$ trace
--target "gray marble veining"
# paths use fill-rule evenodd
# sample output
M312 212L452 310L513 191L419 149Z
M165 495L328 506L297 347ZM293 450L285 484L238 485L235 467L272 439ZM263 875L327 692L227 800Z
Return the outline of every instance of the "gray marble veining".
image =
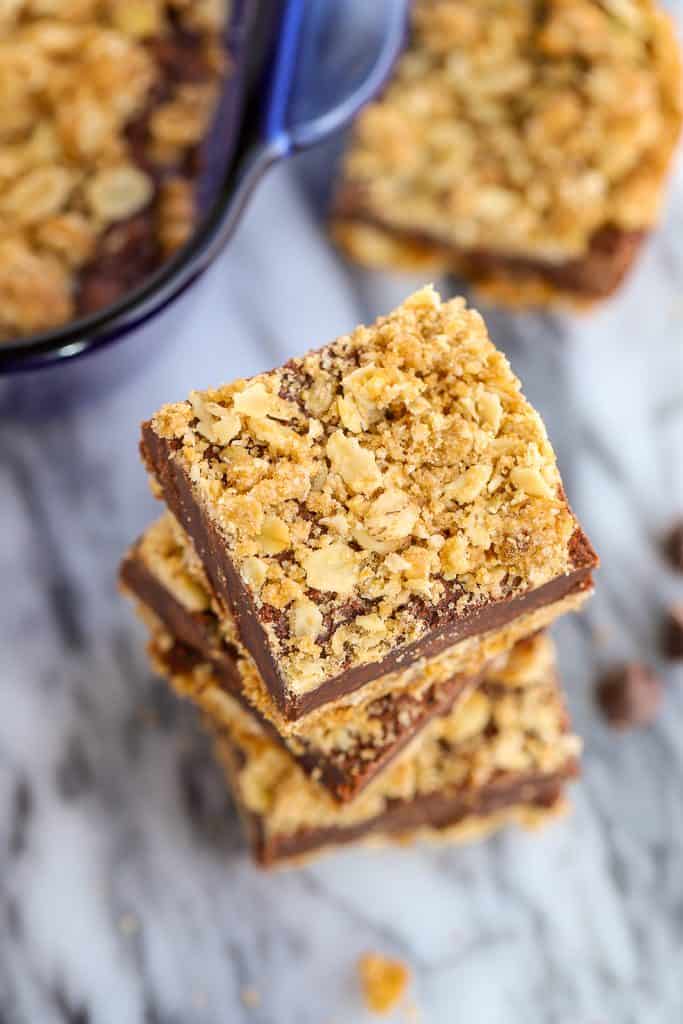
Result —
M663 606L683 594L683 583L661 559L658 538L683 505L683 174L674 183L666 221L621 296L586 319L515 316L485 310L495 339L507 352L550 428L573 502L603 558L597 595L587 616L563 622L556 631L575 723L586 740L584 778L575 790L575 815L539 836L508 834L473 848L342 854L300 871L264 876L249 866L232 807L193 712L172 698L146 665L143 632L115 590L115 571L124 547L156 514L136 452L138 421L161 403L221 379L260 370L390 308L418 281L351 272L332 253L307 197L321 157L315 154L303 167L278 169L261 187L233 245L191 296L130 346L136 372L84 403L46 405L37 379L13 382L0 393L0 1022L6 1024L364 1024L354 976L355 958L368 947L401 955L415 970L415 996L427 1024L676 1024L683 1020L683 674L659 659L658 632ZM592 681L601 664L634 654L662 668L668 684L664 711L654 728L619 737L602 726L592 703ZM245 1008L241 995L246 986L258 990L260 1005ZM98 357L102 375L116 355Z

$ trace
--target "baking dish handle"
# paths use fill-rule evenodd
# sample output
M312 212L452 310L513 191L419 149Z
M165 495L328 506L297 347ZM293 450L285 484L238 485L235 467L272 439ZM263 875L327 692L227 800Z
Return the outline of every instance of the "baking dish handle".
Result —
M384 84L405 42L410 0L297 0L289 0L285 8L277 51L274 60L265 116L265 135L267 143L274 144L282 155L316 144L347 125Z

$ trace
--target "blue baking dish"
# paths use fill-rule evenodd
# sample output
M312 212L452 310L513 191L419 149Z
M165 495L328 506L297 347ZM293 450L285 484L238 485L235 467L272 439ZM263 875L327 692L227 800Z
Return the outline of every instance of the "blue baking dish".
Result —
M410 0L234 0L224 40L235 69L228 78L210 136L205 140L199 189L201 217L190 241L170 260L116 304L57 329L0 344L0 373L8 374L67 363L130 337L190 288L228 242L254 188L267 169L281 159L321 141L347 124L385 81L403 44Z

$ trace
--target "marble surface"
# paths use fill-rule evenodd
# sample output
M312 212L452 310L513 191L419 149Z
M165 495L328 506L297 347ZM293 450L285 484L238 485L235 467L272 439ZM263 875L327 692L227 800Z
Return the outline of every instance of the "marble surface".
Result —
M659 554L660 533L683 508L683 177L674 183L665 225L622 294L602 310L582 320L487 313L496 342L505 349L550 428L572 500L603 558L597 595L585 617L562 623L556 632L575 722L586 742L584 778L574 791L575 815L538 836L508 834L473 848L366 853L350 851L302 870L267 876L250 867L233 810L193 712L171 697L145 664L143 632L115 590L116 565L126 545L156 514L136 452L138 421L165 400L180 398L191 388L260 370L390 308L418 281L359 274L344 266L325 243L312 204L325 154L314 154L297 167L280 168L262 185L229 251L187 300L125 348L136 372L76 405L94 369L101 379L123 355L113 351L55 383L41 377L2 384L0 413L0 1022L6 1024L364 1024L354 971L357 954L372 948L404 957L415 973L414 996L425 1024L675 1024L683 1019L683 674L659 659L657 630L666 601L683 598L683 577L672 574ZM654 727L622 736L605 729L594 709L591 684L600 665L633 654L661 667L668 683L664 711ZM244 989L258 992L258 1006L244 1006Z

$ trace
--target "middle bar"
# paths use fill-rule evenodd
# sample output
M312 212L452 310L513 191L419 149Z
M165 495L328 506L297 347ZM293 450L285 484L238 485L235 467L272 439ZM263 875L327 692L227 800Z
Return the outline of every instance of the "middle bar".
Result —
M170 672L177 689L201 708L214 720L220 721L235 699L255 715L267 733L287 749L305 771L327 788L339 802L354 799L433 718L449 713L476 686L491 660L508 651L512 644L544 626L560 614L576 609L588 594L586 590L522 616L504 628L467 641L437 657L414 662L403 672L381 677L347 697L321 707L294 722L286 721L273 701L251 656L242 644L233 619L220 611L191 544L169 512L152 525L126 556L121 569L122 587L136 600L139 613L150 629L152 658L163 674Z

